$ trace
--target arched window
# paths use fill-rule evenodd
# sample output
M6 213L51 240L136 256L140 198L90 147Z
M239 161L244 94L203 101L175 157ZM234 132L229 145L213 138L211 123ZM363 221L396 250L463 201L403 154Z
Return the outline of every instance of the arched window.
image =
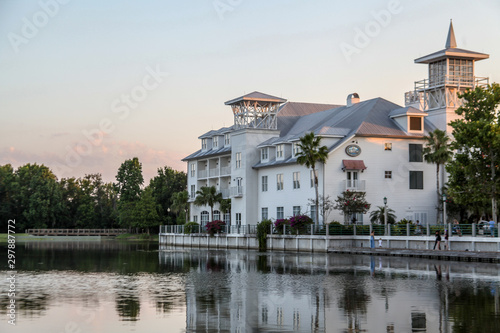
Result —
M221 215L220 211L216 210L214 210L213 213L213 220L221 220Z
M206 225L209 221L209 215L210 215L208 211L202 211L201 214L201 225Z

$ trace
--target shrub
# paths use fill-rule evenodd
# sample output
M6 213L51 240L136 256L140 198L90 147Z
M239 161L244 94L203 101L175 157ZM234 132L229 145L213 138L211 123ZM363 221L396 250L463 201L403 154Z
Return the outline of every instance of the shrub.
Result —
M309 216L305 215L296 215L298 216L294 216L289 219L289 223L291 228L294 233L306 233L307 231L307 226L313 224L313 221Z
M289 220L287 219L277 219L274 223L274 225L275 229L278 234L283 234L283 226L289 226L290 224Z
M264 220L257 224L257 229L256 234L259 244L259 251L266 251L267 249L267 236L270 232L270 226L272 225L272 221L267 219Z
M188 222L184 224L184 233L186 234L190 234L194 233L199 232L199 224L195 222Z
M206 227L207 232L211 235L213 235L216 233L221 233L223 230L224 225L225 227L225 222L224 222L220 220L214 220L214 221L207 223L205 227Z

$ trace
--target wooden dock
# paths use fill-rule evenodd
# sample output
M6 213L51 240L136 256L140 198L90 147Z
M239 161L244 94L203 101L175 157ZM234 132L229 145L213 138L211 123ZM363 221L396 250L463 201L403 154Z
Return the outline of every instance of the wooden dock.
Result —
M454 261L481 262L496 263L500 263L500 252L461 251L431 250L399 249L377 248L373 249L367 248L329 248L327 253L350 254L373 255L382 256L387 256L410 257Z
M27 234L35 236L115 236L127 233L129 229L28 229L26 232Z

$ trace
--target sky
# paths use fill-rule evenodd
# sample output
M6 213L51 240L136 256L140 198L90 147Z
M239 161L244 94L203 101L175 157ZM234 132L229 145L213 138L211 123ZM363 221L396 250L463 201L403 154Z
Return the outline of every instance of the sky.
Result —
M224 102L254 91L258 91L297 102L344 104L348 94L357 92L362 100L381 97L404 106L404 93L413 89L414 82L427 78L427 65L413 63L414 59L444 48L449 26L452 18L458 47L489 54L491 58L476 63L476 75L489 77L491 82L500 82L500 2L496 0L472 1L409 1L253 0L130 1L124 0L0 0L0 165L9 164L16 168L27 163L43 164L51 168L58 178L82 177L86 174L101 173L105 181L114 181L119 167L126 160L137 156L141 162L146 183L165 165L183 172L188 168L182 158L201 148L199 136L208 131L233 124L232 111Z

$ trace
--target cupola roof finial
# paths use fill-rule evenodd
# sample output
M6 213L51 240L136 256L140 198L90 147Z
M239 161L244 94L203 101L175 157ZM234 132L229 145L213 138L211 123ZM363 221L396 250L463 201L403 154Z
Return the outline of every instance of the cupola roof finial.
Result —
M452 21L450 18L450 23L449 30L447 38L445 47L446 49L451 48L456 48L457 46L454 31Z

